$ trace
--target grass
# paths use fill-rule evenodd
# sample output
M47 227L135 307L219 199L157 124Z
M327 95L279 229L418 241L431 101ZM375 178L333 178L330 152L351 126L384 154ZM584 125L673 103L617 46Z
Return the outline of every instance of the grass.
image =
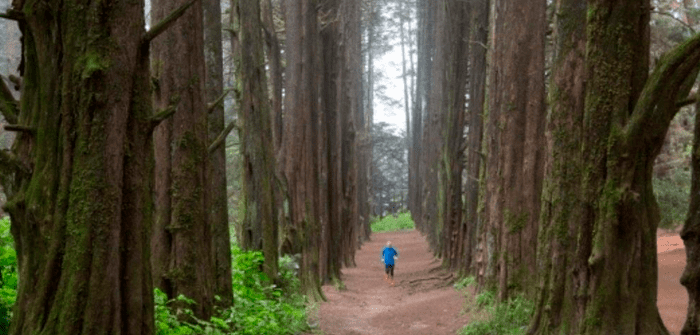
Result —
M664 178L653 178L653 184L654 192L658 203L661 219L659 223L659 227L667 229L675 229L684 222L689 208L689 198L691 182L691 172L681 168L675 170L668 176Z
M495 292L487 290L475 295L475 281L474 277L465 277L459 281L454 285L455 289L460 290L465 295L465 312L470 312L472 315L472 322L464 327L460 333L464 335L521 335L525 333L534 309L534 303L521 296L517 296L506 301L508 302L498 303L496 297Z
M414 229L414 223L409 212L405 212L399 214L395 217L391 215L385 217L381 219L373 218L370 225L372 232L376 233L379 232L385 232L403 230L407 230Z

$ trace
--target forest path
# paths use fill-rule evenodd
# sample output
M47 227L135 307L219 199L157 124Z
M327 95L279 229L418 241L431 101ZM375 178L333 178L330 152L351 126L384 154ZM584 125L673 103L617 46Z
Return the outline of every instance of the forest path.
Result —
M323 291L328 301L321 304L319 310L319 327L315 333L330 335L350 335L435 334L456 334L458 330L468 323L469 315L461 313L465 298L451 286L451 275L442 269L440 261L435 259L425 240L417 230L395 232L373 233L372 240L365 243L355 256L357 267L343 269L343 280L347 290L338 291L333 285L324 285ZM383 280L384 266L380 259L381 250L389 240L399 253L399 258L396 262L395 275L395 286L391 287Z
M686 318L688 303L688 297L686 289L680 283L680 278L685 267L686 263L686 256L683 242L678 233L680 228L673 231L667 231L660 229L657 231L658 275L658 285L657 304L662 319L665 325L672 335L679 335Z

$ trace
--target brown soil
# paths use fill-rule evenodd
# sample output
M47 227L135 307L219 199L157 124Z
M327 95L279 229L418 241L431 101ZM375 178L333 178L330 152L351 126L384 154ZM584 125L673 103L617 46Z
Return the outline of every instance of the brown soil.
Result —
M322 287L328 301L321 304L318 314L320 333L330 335L349 335L436 334L454 334L468 322L468 316L460 313L465 300L452 286L452 276L440 268L440 261L433 257L424 238L415 230L373 234L371 241L365 243L356 255L357 267L343 269L343 279L346 289L339 291L332 285ZM391 287L384 279L384 266L380 259L381 250L389 239L400 254L395 269L395 286Z
M686 265L686 256L683 242L678 233L659 230L657 234L657 246L659 271L657 303L663 322L671 334L679 334L682 328L686 318L688 299L687 291L680 283L680 277Z
M344 290L339 290L331 285L324 286L323 290L328 301L321 304L317 314L319 321L315 334L337 335L454 334L470 321L470 315L463 313L464 297L452 287L453 277L441 268L440 261L433 257L424 238L416 231L403 231L372 234L372 241L366 242L356 256L357 267L343 269ZM685 249L677 232L668 232L660 230L658 234L658 259L659 269L658 306L665 325L672 334L679 334L685 320L688 298L684 287L680 285L679 280L685 266ZM380 253L387 240L391 241L400 254L395 271L395 287L391 286L383 280L384 266L380 259Z

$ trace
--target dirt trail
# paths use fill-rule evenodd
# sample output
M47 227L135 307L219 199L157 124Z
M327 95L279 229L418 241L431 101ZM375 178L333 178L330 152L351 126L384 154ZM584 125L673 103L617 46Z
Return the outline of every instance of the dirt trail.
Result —
M319 328L325 335L350 335L435 334L454 334L468 322L468 316L460 313L465 299L451 286L451 275L441 269L439 261L434 259L424 238L416 231L401 231L403 232L377 233L372 235L372 241L365 243L356 255L357 268L343 268L343 279L347 290L339 291L330 284L322 287L328 301L321 304L319 312ZM383 280L384 266L380 259L380 252L389 239L400 254L395 267L395 286L391 287Z
M450 284L451 275L441 269L439 261L434 259L424 238L415 230L372 234L372 241L365 243L356 256L357 267L343 269L346 290L339 291L331 285L324 286L323 290L328 300L320 305L318 330L324 335L335 335L454 334L469 322L469 315L460 313L465 300ZM672 334L679 334L685 320L688 299L685 288L678 282L686 263L685 249L677 232L667 232L660 230L657 237L658 262L659 266L658 307L664 323ZM380 253L387 240L391 241L400 254L395 271L396 287L390 287L383 279L383 264L380 260Z

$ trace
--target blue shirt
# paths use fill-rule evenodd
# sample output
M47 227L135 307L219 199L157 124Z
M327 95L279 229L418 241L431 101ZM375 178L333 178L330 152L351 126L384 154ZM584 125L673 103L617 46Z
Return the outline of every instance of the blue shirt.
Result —
M398 256L399 255L397 251L392 247L385 247L382 251L382 257L383 255L385 265L394 265L394 256Z

